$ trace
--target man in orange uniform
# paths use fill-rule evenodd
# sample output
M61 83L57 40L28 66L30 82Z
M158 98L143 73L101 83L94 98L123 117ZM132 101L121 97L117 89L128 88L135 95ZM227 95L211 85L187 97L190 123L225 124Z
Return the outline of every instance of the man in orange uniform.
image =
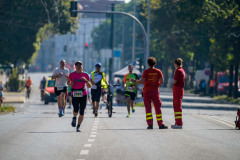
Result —
M141 79L139 80L137 80L131 79L132 82L136 82L136 84L143 84L144 82L143 92L143 96L146 113L146 120L148 125L147 129L153 129L153 120L152 111L151 102L153 102L155 110L157 122L159 127L159 129L167 129L168 127L163 124L161 108L162 103L160 99L159 88L160 85L163 84L164 80L162 73L159 69L154 68L154 67L156 64L156 59L153 57L149 57L147 61L148 63L149 69L148 69L144 71Z
M182 129L183 122L182 121L182 100L184 93L185 77L185 73L182 67L182 62L184 61L180 58L177 58L175 61L174 65L176 69L175 69L173 85L173 103L175 119L175 125L172 125L171 128L176 129Z

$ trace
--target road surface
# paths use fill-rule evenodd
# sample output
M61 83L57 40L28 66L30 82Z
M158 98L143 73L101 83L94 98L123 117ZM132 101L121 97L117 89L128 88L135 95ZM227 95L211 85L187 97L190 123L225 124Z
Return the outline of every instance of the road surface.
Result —
M209 160L224 160L228 159L235 160L240 160L240 130L234 130L234 122L237 111L229 110L208 109L204 108L202 110L200 106L209 105L207 106L216 105L209 99L205 101L198 97L191 95L185 95L185 104L193 107L183 109L183 118L184 126L182 130L175 130L171 129L163 130L159 130L157 126L156 119L154 119L154 130L146 130L147 125L145 119L145 111L143 107L136 107L136 113L132 114L130 118L126 118L127 112L125 107L114 106L114 113L112 118L107 118L107 112L105 108L101 109L98 118L94 118L90 105L87 106L85 118L81 127L82 132L78 133L71 125L72 113L72 109L67 109L64 117L59 118L56 103L52 103L45 105L41 102L38 87L42 74L30 74L34 82L34 88L30 99L24 104L15 105L17 112L13 114L9 114L0 116L0 159L5 160L102 160L158 160L162 159L167 160L200 160L204 159ZM162 107L164 124L170 127L174 122L173 110L170 106L171 100L171 93L162 91L161 95L165 106L169 103L169 107Z

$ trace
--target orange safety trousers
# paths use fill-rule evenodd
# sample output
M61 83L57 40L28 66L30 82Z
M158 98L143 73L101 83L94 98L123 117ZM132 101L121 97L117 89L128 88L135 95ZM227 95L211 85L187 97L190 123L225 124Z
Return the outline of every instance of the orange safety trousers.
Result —
M173 104L175 119L175 125L183 126L181 125L183 125L182 118L182 100L184 93L184 88L179 87L174 85L173 88Z
M143 97L146 113L146 119L148 126L153 126L153 121L152 108L151 103L152 101L155 109L156 117L158 125L158 126L162 126L163 125L162 116L161 107L162 103L160 99L160 95L158 90L148 93L144 93L143 96Z

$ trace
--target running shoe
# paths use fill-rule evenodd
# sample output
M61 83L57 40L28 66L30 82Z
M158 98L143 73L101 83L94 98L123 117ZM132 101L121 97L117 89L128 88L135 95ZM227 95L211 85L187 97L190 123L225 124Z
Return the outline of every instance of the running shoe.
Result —
M153 126L148 126L147 129L153 129Z
M66 108L71 109L71 105L70 105Z
M58 109L60 110L59 113L59 117L61 117L65 114L63 114L63 109L62 108Z
M135 111L134 107L133 109L132 107L132 113L136 112Z
M125 117L130 118L130 114L129 114Z
M159 129L168 129L168 126L165 126L164 124L161 126L159 126Z
M76 132L81 132L80 129L80 125L78 124L76 128Z
M73 117L72 120L72 124L71 122L72 127L76 127L76 117Z
M182 126L176 125L172 125L171 128L174 129L182 129Z
M98 115L98 112L95 112L95 117L99 116Z

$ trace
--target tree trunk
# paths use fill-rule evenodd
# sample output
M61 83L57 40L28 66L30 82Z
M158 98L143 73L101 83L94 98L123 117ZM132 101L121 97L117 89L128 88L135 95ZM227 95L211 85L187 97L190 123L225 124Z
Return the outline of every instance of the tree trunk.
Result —
M232 97L233 89L232 82L233 84L233 64L230 64L230 73L229 77L230 75L229 80L229 88L228 97Z
M236 62L235 67L235 79L234 92L234 98L238 98L238 70L239 72L238 68L239 66L238 62Z

